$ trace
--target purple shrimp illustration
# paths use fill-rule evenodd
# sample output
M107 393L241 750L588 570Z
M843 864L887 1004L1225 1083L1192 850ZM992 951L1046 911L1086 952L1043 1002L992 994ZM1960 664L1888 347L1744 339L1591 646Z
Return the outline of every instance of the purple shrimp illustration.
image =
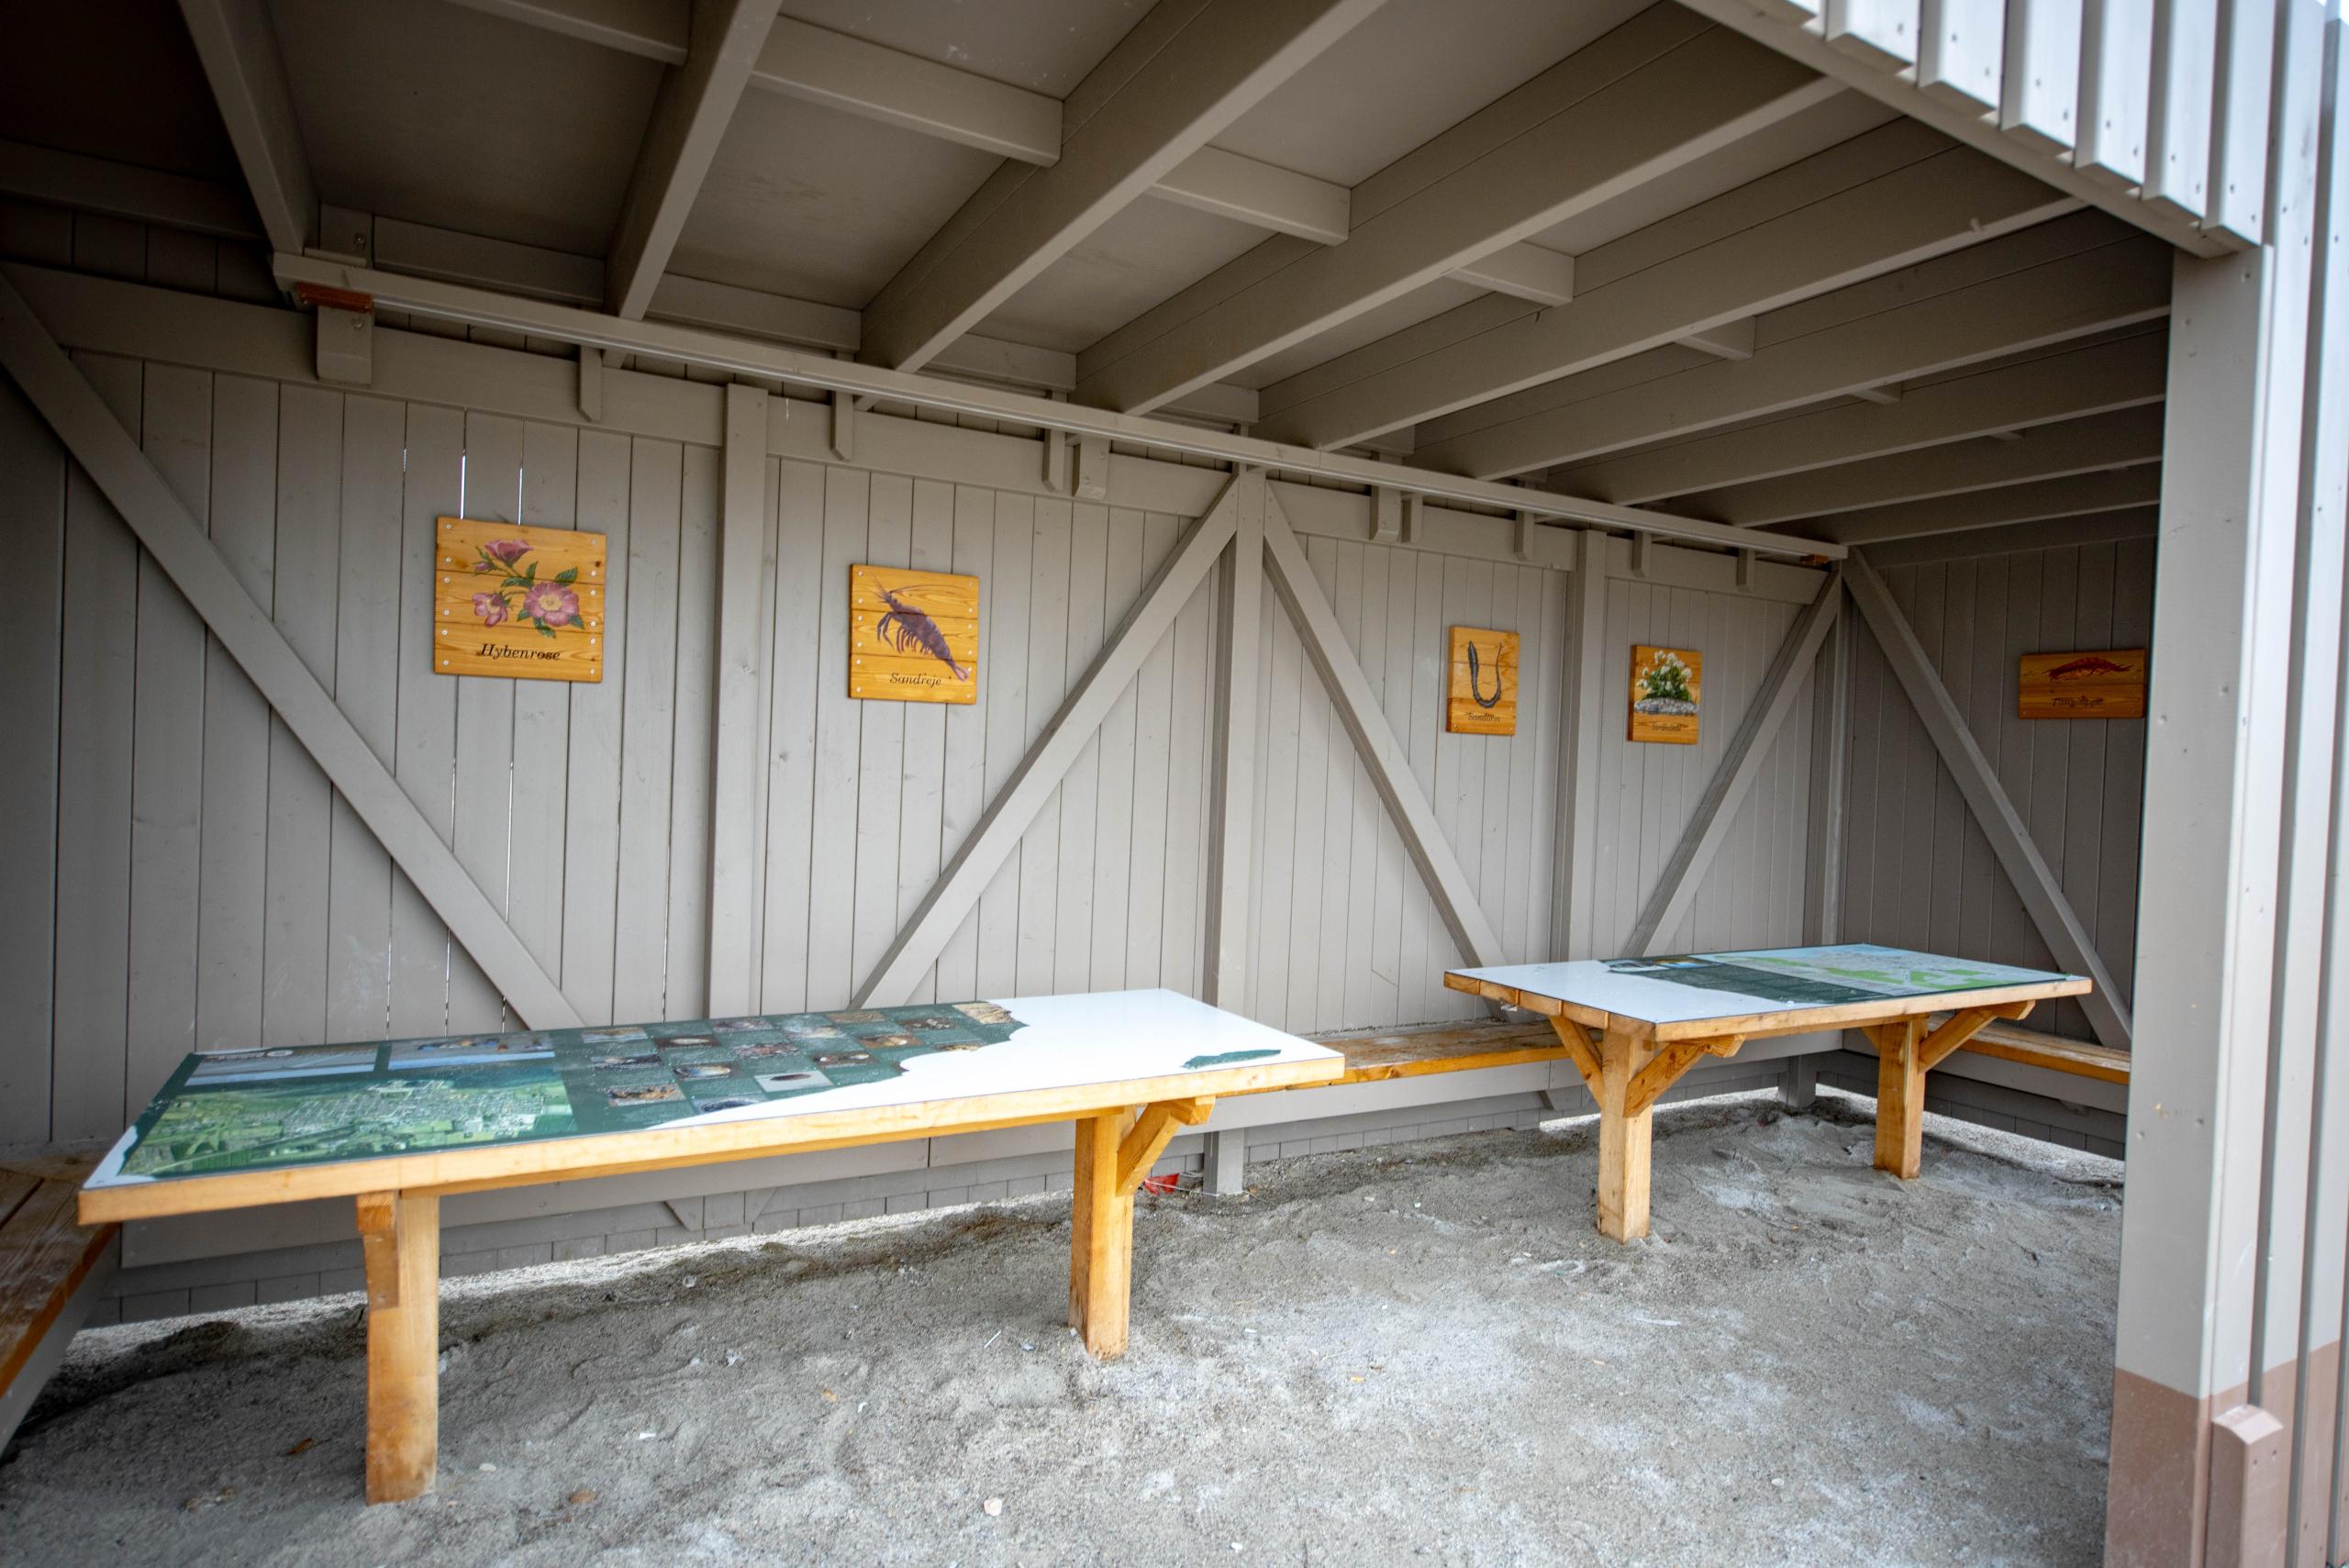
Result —
M882 585L877 591L891 608L876 624L876 635L901 653L916 647L945 664L957 679L969 679L968 673L953 659L945 638L930 616L904 603L893 590Z

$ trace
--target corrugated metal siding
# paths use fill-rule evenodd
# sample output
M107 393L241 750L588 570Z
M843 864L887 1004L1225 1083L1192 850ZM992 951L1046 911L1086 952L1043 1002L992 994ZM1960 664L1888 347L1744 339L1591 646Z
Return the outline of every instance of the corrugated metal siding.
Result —
M2065 547L1889 567L1883 576L2081 920L2125 998L2133 975L2138 856L2145 739L2143 720L2022 721L2017 716L2017 662L2027 652L2145 646L2150 639L2154 550L2151 539ZM1843 937L2043 967L2054 961L1873 639L1863 631L1854 640L1842 926ZM2033 1015L2031 1025L2083 1039L2094 1038L2076 1003L2065 1002Z

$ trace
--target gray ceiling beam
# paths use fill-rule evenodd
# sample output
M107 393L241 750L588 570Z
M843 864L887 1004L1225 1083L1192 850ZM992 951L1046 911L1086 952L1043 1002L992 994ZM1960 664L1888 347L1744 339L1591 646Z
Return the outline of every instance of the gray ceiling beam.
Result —
M1769 311L2055 217L2078 205L2028 176L1963 149L1953 149L1584 293L1570 306L1486 332L1267 417L1267 428L1293 442L1330 448L1435 417L1674 342L1696 331Z
M2164 409L2154 404L2036 428L2009 440L1986 437L1675 497L1669 505L1676 513L1752 527L1960 495L2008 485L2154 463L2162 458Z
M298 251L317 242L319 207L275 35L263 0L182 0L181 9L271 246L277 250Z
M2157 465L2142 466L2010 485L1921 501L1855 510L1786 525L1808 537L1827 538L1847 546L1863 546L1937 534L2138 508L2159 504L2161 471Z
M615 314L630 320L643 317L746 85L774 15L773 0L695 0L687 57L663 78L607 253L607 304Z
M1352 229L1345 244L1313 252L1269 241L1080 354L1080 400L1139 413L1339 325L1835 95L1817 76L1665 4L1642 13L1375 176L1353 192Z
M1601 288L1648 267L1943 151L1948 140L1907 121L1898 120L1867 130L1714 197L1583 252L1574 259L1577 293ZM1499 326L1526 320L1533 312L1508 299L1486 296L1274 382L1264 389L1263 405L1268 417L1332 394L1382 371L1417 361Z
M874 364L917 370L985 317L1377 9L1381 0L1160 0L1063 105L1063 140L1060 159L1048 170L1008 162L993 175L878 294L866 312L863 352Z
M1717 361L1623 389L1600 402L1575 403L1564 382L1420 428L1414 460L1424 466L1492 478L1536 471L1837 397L1909 376L1929 374L2161 317L2168 312L2170 252L2156 240L2132 236L2116 242L2061 250L2079 239L2108 238L2117 225L2083 214L2081 228L2050 225L1872 283L1848 301L1877 306L1765 346L1748 361Z
M1786 416L1771 422L1548 471L1544 486L1625 504L1642 503L1986 436L2162 401L2165 392L2166 338L2157 330L2058 351L1910 387L1897 404L1854 403Z

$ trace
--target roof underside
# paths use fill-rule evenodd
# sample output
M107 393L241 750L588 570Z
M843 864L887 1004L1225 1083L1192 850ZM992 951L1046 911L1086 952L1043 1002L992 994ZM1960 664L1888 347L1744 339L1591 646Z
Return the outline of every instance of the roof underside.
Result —
M2043 518L2145 514L2157 484L2168 247L2133 226L1667 0L787 0L774 17L755 0L112 0L40 10L0 69L1 171L68 154L216 187L281 251L283 224L239 124L240 106L281 94L275 150L306 169L315 196L302 244L340 250L368 236L373 265L795 342L899 368L989 377L1113 409L1208 419L1277 439L1726 523L1854 542Z

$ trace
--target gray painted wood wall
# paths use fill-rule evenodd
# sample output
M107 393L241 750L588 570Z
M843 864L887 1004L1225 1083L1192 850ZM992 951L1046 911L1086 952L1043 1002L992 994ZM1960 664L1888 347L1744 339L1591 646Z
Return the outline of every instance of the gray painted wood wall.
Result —
M2024 721L2017 717L2017 667L2022 653L2147 646L2151 631L2154 543L2147 539L1886 564L1882 574L2097 947L2124 997L2133 977L2139 841L2145 743L2143 720ZM1843 937L2038 966L2054 961L1873 639L1863 630L1854 639L1843 890ZM2066 1002L2033 1016L2030 1025L2082 1039L2094 1038L2076 1004Z

